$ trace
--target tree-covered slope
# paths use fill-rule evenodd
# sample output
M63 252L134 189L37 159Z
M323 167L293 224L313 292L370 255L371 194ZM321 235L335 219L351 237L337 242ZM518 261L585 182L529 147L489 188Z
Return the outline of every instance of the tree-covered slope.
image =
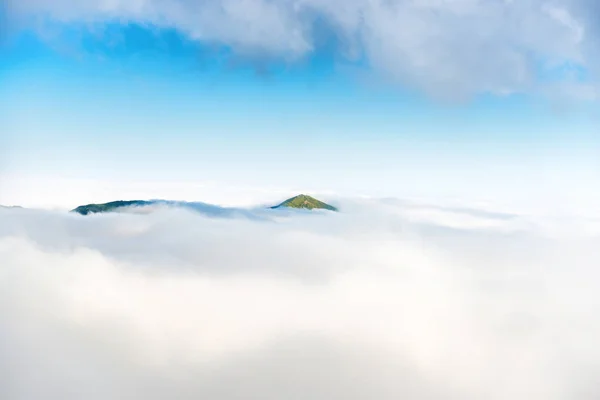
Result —
M294 208L301 209L323 209L333 211L338 211L337 208L307 195L302 194L286 200L280 204L271 208L275 209L282 207Z
M150 201L137 200L125 201L120 200L107 203L97 204L93 204L83 205L76 208L71 211L78 213L82 215L86 215L96 213L101 213L115 211L119 208L125 207L136 206L146 206L154 203Z

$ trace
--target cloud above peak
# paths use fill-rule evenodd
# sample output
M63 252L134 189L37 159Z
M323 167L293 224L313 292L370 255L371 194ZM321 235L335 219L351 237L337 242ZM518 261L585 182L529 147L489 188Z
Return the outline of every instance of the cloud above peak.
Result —
M193 40L230 47L238 55L271 57L293 63L320 50L323 31L335 39L338 55L350 61L364 60L380 79L442 98L463 98L485 93L501 94L518 93L550 93L573 96L585 92L587 97L595 98L595 83L592 78L584 81L570 72L573 65L595 76L598 60L593 51L597 42L598 23L593 17L597 7L594 2L586 0L528 0L522 1L500 0L238 0L207 1L203 0L118 0L88 1L12 0L10 7L13 16L42 16L65 22L85 22L120 21L174 28Z

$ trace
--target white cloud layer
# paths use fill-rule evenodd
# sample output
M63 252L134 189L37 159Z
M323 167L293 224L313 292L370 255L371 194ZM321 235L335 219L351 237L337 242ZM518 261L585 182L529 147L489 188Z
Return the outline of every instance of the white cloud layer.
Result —
M571 229L573 221L541 221L506 214L413 205L397 202L343 203L344 212L312 215L285 215L265 221L212 217L178 210L164 210L149 214L111 214L88 217L50 211L0 209L0 399L316 399L582 399L599 399L600 350L596 344L600 333L598 281L598 230Z
M597 78L598 6L594 0L266 0L81 0L8 0L12 18L34 15L42 15L69 22L128 21L175 28L194 40L231 46L240 55L267 56L293 61L318 51L324 31L336 37L338 54L352 60L363 58L384 79L442 98L454 99L489 92L497 94L523 92L596 99L597 91L594 81L580 81L575 66L582 67Z

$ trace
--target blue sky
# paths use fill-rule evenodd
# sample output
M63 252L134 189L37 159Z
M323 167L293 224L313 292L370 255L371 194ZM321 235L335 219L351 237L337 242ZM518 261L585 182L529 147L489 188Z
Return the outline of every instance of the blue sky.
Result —
M2 42L0 62L0 110L3 114L1 175L96 180L220 182L224 185L246 185L381 196L431 195L497 197L500 193L508 198L537 190L545 196L551 193L578 192L598 178L598 117L595 97L594 60L585 56L585 41L577 37L576 14L567 14L569 2L547 13L562 28L538 20L539 31L554 35L553 43L538 42L536 33L520 42L510 32L483 42L464 42L464 26L444 20L434 22L455 51L437 50L425 39L415 44L392 39L407 32L384 29L390 17L377 17L378 32L333 28L350 9L329 7L337 2L316 1L310 9L321 19L295 20L284 6L261 26L260 17L247 21L247 31L240 33L226 24L239 23L239 13L228 9L212 30L196 30L195 22L176 18L170 8L151 13L120 7L98 10L84 1L79 9L68 2L25 2L5 10L9 24ZM419 13L404 23L417 37L422 34L418 22L429 22ZM37 191L10 198L7 187L3 200L31 202ZM197 13L208 12L189 0L176 4ZM474 13L467 21L479 30L484 17ZM296 40L295 25L303 29L309 24L311 34ZM453 22L466 10L443 10ZM489 47L473 61L471 50ZM275 34L291 35L286 42L271 38ZM517 21L531 17L519 8ZM376 10L363 9L363 15L378 15ZM246 2L262 8L266 2ZM526 64L530 69L512 73ZM580 195L589 198L588 188Z

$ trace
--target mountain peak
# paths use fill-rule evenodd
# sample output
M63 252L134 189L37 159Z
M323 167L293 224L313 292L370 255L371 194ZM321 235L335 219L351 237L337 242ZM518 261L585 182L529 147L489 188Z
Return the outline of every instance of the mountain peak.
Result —
M315 209L324 209L332 211L338 211L337 208L330 205L314 198L308 195L301 194L294 197L288 199L276 206L272 207L273 208L287 207L291 208L308 209L310 210Z

